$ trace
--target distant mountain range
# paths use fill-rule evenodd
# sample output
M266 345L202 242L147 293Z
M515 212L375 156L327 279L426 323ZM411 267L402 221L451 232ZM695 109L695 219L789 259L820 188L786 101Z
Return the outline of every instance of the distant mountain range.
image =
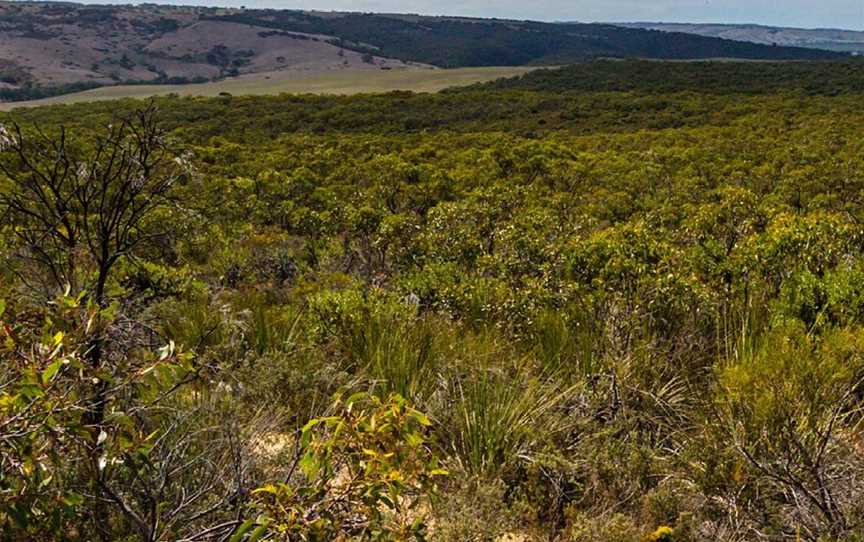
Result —
M628 28L656 30L667 32L680 32L703 36L750 42L759 44L813 48L864 55L864 32L838 29L809 29L777 27L748 24L697 24L675 23L655 23L639 22L618 25Z
M677 59L731 58L769 60L831 59L847 56L837 52L796 47L773 46L677 32L672 33L604 24L556 23L389 14L338 13L167 6L151 4L133 6L38 2L0 2L0 100L28 99L99 86L123 83L171 83L198 82L240 75L297 70L305 72L357 68L373 70L568 64L602 57L622 58Z

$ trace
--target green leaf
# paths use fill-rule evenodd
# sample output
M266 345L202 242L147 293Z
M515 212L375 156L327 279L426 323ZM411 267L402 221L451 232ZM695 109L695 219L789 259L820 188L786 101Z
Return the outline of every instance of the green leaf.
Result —
M84 498L80 494L74 493L68 493L63 499L64 504L68 506L78 506L84 502Z
M229 542L240 542L245 534L256 525L254 521L250 519L243 522L229 539Z
M250 534L246 542L255 542L259 540L267 531L267 525L261 525L254 529Z
M299 465L304 474L310 479L316 477L320 469L320 464L312 452L307 452L300 461Z
M305 433L309 431L317 425L323 420L316 418L310 420L305 424L301 430L301 432Z
M46 394L41 387L36 385L30 384L25 384L20 386L19 393L24 397L29 400L37 399L42 397Z
M421 436L416 433L411 433L405 434L405 439L410 446L415 448L423 444L424 440Z
M1 317L4 313L6 308L6 303L4 299L0 298L0 315Z
M105 320L110 322L114 320L119 309L119 303L115 301L105 308L101 310L100 313Z
M411 409L408 415L422 425L427 427L432 425L431 421L426 415L419 411Z
M64 360L62 358L55 361L45 368L41 374L41 379L43 384L49 383L56 375L64 364Z
M264 493L266 494L277 495L279 491L278 487L272 484L268 484L252 491L252 494L259 494Z

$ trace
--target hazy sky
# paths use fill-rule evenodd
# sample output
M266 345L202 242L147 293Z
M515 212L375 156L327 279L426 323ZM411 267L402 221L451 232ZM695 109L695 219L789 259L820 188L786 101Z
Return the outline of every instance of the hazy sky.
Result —
M357 1L345 0L154 0L160 3L259 7L264 8L309 9L437 14L546 20L609 21L720 22L744 23L749 22L779 26L830 27L864 30L864 0L361 0ZM89 0L101 3L122 3L124 0Z

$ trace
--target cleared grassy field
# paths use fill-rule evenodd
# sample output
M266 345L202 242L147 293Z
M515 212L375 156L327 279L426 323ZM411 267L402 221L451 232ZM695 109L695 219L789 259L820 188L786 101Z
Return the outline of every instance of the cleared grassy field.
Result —
M183 96L216 96L223 92L235 95L261 95L289 93L342 94L377 93L399 90L408 90L418 92L435 92L449 87L466 85L519 75L535 69L530 67L485 67L486 68L430 69L425 68L394 70L349 69L330 72L307 72L293 71L262 73L203 84L177 85L126 85L98 88L82 92L31 101L0 103L0 110L8 111L15 108L67 103L108 100L122 98L143 98L172 94Z

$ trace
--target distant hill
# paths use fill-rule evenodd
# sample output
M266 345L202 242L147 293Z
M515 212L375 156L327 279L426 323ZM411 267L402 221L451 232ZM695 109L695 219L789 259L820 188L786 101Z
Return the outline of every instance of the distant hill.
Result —
M707 94L744 94L753 95L783 93L804 93L814 95L834 95L864 92L864 60L851 59L842 61L822 62L686 62L678 64L673 71L666 62L638 60L624 61L602 60L554 69L539 69L518 77L498 80L451 91L456 92L483 90L512 90L558 92L611 92L660 93L689 92Z
M837 59L842 54L814 49L770 46L681 33L671 33L599 24L565 24L443 17L162 6L150 4L135 6L101 6L66 3L0 2L0 100L6 101L36 98L111 84L200 82L247 74L291 71L314 72L351 69L386 70L489 66L552 65L584 61L600 57L670 59L730 58L768 60Z
M345 69L414 69L423 67L337 46L332 37L290 32L215 19L233 10L156 6L95 6L66 3L22 3L0 2L0 100L29 99L101 86L124 83L182 83L203 82L238 75L288 70L312 72Z
M637 29L628 29L606 24L550 23L488 19L347 13L328 14L265 10L246 10L213 17L214 20L236 22L288 31L336 36L345 46L407 61L421 62L443 67L543 64L549 65L579 62L598 57L672 59L736 58L740 59L779 60L836 58L839 54L801 48L775 47L681 33L669 33Z
M760 44L815 48L839 52L856 53L864 56L864 32L838 29L808 29L764 26L760 25L710 24L654 23L640 22L619 25L627 28L648 29L669 32L680 32L704 36L751 42Z

